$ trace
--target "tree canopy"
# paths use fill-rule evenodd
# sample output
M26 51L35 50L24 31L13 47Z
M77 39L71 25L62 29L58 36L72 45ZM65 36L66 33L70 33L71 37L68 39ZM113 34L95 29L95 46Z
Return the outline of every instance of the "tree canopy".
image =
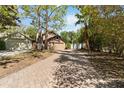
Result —
M90 48L92 48L92 50L97 50L95 49L102 51L103 48L107 47L110 52L112 52L112 51L116 53L122 54L118 52L123 52L124 50L123 40L124 36L124 29L123 31L124 23L124 11L123 6L78 6L78 8L80 12L81 13L76 15L76 17L79 19L77 23L75 24L79 24L81 23L85 26L81 28L84 29L83 37L81 38L87 39L89 43Z
M17 22L20 22L18 14L18 7L16 5L12 5L6 6L8 5L2 5L4 6L0 6L0 29L4 29L8 27L6 26L17 26L18 25Z
M61 36L65 42L66 43L85 43L88 50L92 50L92 51L96 50L103 51L106 49L110 52L117 53L120 55L124 54L124 6L116 5L109 6L109 5L102 6L100 5L86 5L82 6L75 6L73 7L78 9L80 13L78 13L74 16L76 16L78 20L75 24L77 25L79 24L82 26L80 30L74 31L69 32L65 31L61 33ZM64 17L66 15L68 6L61 6L51 5L53 6L45 5L26 5L22 6L10 5L3 5L5 6L0 6L0 31L2 31L15 30L17 25L18 26L21 19L22 18L28 18L32 20L31 24L32 26L27 27L27 32L26 32L30 37L34 39L35 38L37 42L41 44L42 47L43 41L42 34L44 31L45 35L45 46L47 46L47 40L48 32L49 30L58 31L60 30L66 25ZM19 12L19 9L21 9L21 12Z

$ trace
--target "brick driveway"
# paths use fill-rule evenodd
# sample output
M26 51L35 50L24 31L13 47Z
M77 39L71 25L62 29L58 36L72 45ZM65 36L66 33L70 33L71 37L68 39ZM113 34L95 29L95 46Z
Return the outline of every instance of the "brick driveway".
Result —
M0 80L0 87L9 88L18 88L16 87L23 88L27 88L25 87L30 88L47 87L51 87L50 83L49 83L52 79L52 74L56 68L57 64L57 63L53 61L61 55L62 54L55 54L51 56L42 61L32 65L23 69L19 71L9 75L1 79Z

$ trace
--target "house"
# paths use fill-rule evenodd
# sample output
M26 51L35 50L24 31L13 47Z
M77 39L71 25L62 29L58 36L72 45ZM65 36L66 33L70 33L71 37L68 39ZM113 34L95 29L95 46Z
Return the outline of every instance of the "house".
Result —
M49 31L48 34L48 40L47 38L48 45L48 49L60 50L64 50L65 48L65 44L61 37L59 35L52 31ZM45 44L45 34L43 34L43 41Z
M5 42L5 49L8 50L13 50L11 51L16 50L25 50L32 49L36 49L37 43L35 40L33 40L24 34L19 32L15 32L1 37L0 36L0 41ZM48 43L48 49L60 50L64 50L65 48L65 44L64 42L59 35L51 31L48 33L48 41L47 39ZM45 43L45 34L43 34L43 43ZM1 47L1 42L0 45Z
M32 42L33 40L27 36L19 32L14 32L12 33L2 37L0 37L0 41L6 42L5 43L5 49L8 50L25 50L33 48L32 47Z

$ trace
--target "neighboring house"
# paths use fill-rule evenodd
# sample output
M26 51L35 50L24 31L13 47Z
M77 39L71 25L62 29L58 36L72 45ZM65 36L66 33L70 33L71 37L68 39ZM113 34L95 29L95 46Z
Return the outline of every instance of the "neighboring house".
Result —
M6 51L7 50L25 50L33 48L32 47L32 39L25 35L19 32L16 32L9 34L6 36L0 37L0 40L5 42Z
M52 31L51 31L49 32L48 33L48 41L47 39L48 43L48 49L51 49L49 48L56 50L64 50L65 48L65 44L61 37L57 34ZM43 42L45 42L45 34L43 34Z

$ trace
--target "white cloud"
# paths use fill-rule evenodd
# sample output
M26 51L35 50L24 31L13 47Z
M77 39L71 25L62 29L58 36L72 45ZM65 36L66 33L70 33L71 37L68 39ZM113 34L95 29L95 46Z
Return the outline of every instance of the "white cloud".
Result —
M77 21L78 19L73 15L70 15L66 16L66 24L69 25L74 25Z
M75 23L76 23L78 19L74 16L76 15L69 14L71 15L67 15L65 18L66 27L62 30L67 31L75 31L81 27L82 26L78 25L76 27Z

